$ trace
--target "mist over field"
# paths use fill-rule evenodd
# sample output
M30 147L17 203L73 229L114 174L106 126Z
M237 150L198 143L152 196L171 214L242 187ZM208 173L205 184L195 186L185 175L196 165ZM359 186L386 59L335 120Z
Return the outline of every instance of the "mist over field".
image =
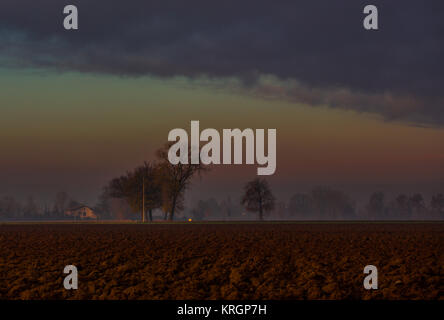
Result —
M442 81L443 31L443 1L430 1L425 5L413 0L403 1L401 10L396 2L378 1L381 29L368 31L362 25L364 1L341 1L337 3L321 1L302 1L275 4L259 1L211 3L197 0L192 7L174 1L169 4L134 1L124 4L111 1L73 1L81 9L79 30L66 30L63 26L63 6L51 0L20 2L5 0L0 3L0 103L2 114L0 121L0 220L69 219L78 216L81 205L97 219L126 219L143 220L142 206L157 219L237 220L246 219L355 220L403 220L442 219L444 184L444 123ZM265 178L273 199L261 215L248 200L242 204L246 184L255 179L257 165L216 165L200 177L193 175L186 184L173 192L164 186L173 184L164 176L162 185L145 192L146 204L136 196L142 192L137 182L120 189L110 182L147 163L153 165L159 161L155 153L168 141L168 132L181 127L189 133L192 120L200 121L201 128L228 129L276 129L276 172Z

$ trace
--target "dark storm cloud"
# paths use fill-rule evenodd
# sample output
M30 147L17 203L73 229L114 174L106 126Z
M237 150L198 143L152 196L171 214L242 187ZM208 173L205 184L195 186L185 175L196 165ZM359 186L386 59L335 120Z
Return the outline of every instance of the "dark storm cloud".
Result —
M363 9L367 1L246 1L70 1L66 3L55 0L2 0L0 7L0 53L4 64L42 67L128 76L149 75L165 77L176 76L239 79L243 89L251 93L315 105L319 104L381 114L387 119L403 120L418 124L444 126L443 96L444 18L444 1L372 1L379 9L380 31L365 31L362 26ZM67 3L78 5L80 18L78 31L64 31L62 27L62 8ZM263 75L275 78L274 84L263 84Z

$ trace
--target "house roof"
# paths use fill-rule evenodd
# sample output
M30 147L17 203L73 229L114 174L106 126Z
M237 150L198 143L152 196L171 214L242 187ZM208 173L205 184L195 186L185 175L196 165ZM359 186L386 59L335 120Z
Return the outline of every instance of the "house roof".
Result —
M94 209L86 205L82 205L74 207L73 207L66 210L73 211L78 210L83 208L87 208L93 211L94 211Z

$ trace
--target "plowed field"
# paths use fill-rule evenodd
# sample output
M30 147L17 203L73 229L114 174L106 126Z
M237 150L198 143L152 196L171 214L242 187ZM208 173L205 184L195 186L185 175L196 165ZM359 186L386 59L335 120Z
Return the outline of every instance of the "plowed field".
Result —
M444 297L444 223L381 223L272 224L268 223L246 224L206 224L185 223L181 224L6 224L0 225L0 299L439 299ZM63 270L66 265L76 265L79 275L78 290L66 290L63 286ZM371 264L378 268L379 284L378 290L364 290L364 267Z

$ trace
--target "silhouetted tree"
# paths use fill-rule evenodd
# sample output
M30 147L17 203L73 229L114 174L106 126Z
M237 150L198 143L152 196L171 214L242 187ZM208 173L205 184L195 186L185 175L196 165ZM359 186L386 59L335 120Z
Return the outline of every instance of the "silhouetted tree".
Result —
M263 216L264 212L273 210L275 205L275 199L265 179L256 178L245 185L244 190L244 196L242 197L241 204L245 207L247 211L259 213L259 219L263 221Z
M418 193L416 193L409 198L408 202L411 209L412 214L414 218L423 218L426 209L425 202L422 195Z
M162 206L166 217L169 211L169 220L173 220L175 213L181 209L181 201L183 204L184 194L191 184L191 180L196 174L199 175L209 169L204 164L191 164L190 158L188 160L188 164L179 163L175 165L170 163L168 156L168 151L172 143L168 143L162 148L157 151L157 156L160 161L159 170L160 175L159 177L162 184L162 198L163 202ZM189 148L188 152L189 158L191 153Z
M433 195L430 203L430 207L434 213L435 213L437 218L444 218L444 195L440 193L439 194Z
M23 214L24 218L33 218L38 216L39 209L35 202L33 197L31 196L29 196L25 205L23 208Z
M43 216L44 218L48 218L52 215L51 214L50 208L46 202L44 203L43 212Z
M152 210L159 207L161 203L161 188L160 181L158 177L159 173L159 167L155 165L145 162L144 165L140 166L120 177L111 180L105 192L110 196L116 198L125 199L134 211L141 213L141 220L145 221L144 212L148 211L149 213L150 221L152 221Z
M287 209L288 209L286 204L284 203L286 202L278 202L274 211L274 217L277 219L282 219L287 216Z
M395 203L395 216L398 218L410 218L411 214L411 209L409 203L409 198L407 195L403 194L399 194L396 198Z
M205 216L206 206L205 202L203 200L199 200L197 206L197 207L192 210L192 214L194 219L200 221L198 220L203 220Z
M226 196L228 197L222 201L220 206L221 212L222 215L228 219L238 217L240 216L243 210L242 206L239 201L234 202L232 201L230 196Z
M56 193L55 203L54 201L54 203L53 216L58 217L63 217L66 209L68 208L69 197L67 193L63 191Z
M307 194L303 194L299 193L292 196L289 202L289 209L290 215L294 216L297 218L305 218L312 217L314 208L313 200L311 196Z
M230 196L229 195L226 199L222 200L221 204L221 208L222 214L225 218L229 218L228 219L232 217L233 213L232 205Z
M148 212L149 219L152 223L153 219L152 211L157 208L161 207L161 193L162 189L160 177L161 174L159 165L148 164L150 163L145 162L144 166L138 168L139 175L143 176L142 180L144 193L145 195L143 201L145 208L145 212Z
M203 220L204 218L213 217L222 217L223 213L223 209L219 204L214 198L211 198L207 200L199 200L197 204L197 207L192 210L192 214L196 221L197 220Z
M19 217L21 213L21 207L19 202L14 199L16 198L9 196L4 196L0 201L0 218L19 218Z
M169 219L170 218L169 214L172 210L173 201L170 200L173 198L173 193L174 189L171 189L169 185L170 184L163 180L162 176L160 179L161 183L161 208L164 215L164 219L165 221ZM176 212L180 212L185 209L184 208L184 192L178 195L175 201L175 206L174 211Z
M110 203L112 198L109 193L109 189L107 185L106 187L103 188L102 193L98 196L98 201L94 208L95 212L99 215L100 219L110 219L112 218L111 209L111 205Z
M318 214L318 218L323 219L338 219L346 217L347 219L351 218L355 216L355 212L354 205L347 195L341 191L332 189L328 187L324 187L320 186L313 189L311 193L311 197L313 200L313 205L314 209Z
M374 192L370 197L369 202L367 206L368 214L369 217L375 219L380 219L385 218L385 203L384 201L385 197L383 192Z

